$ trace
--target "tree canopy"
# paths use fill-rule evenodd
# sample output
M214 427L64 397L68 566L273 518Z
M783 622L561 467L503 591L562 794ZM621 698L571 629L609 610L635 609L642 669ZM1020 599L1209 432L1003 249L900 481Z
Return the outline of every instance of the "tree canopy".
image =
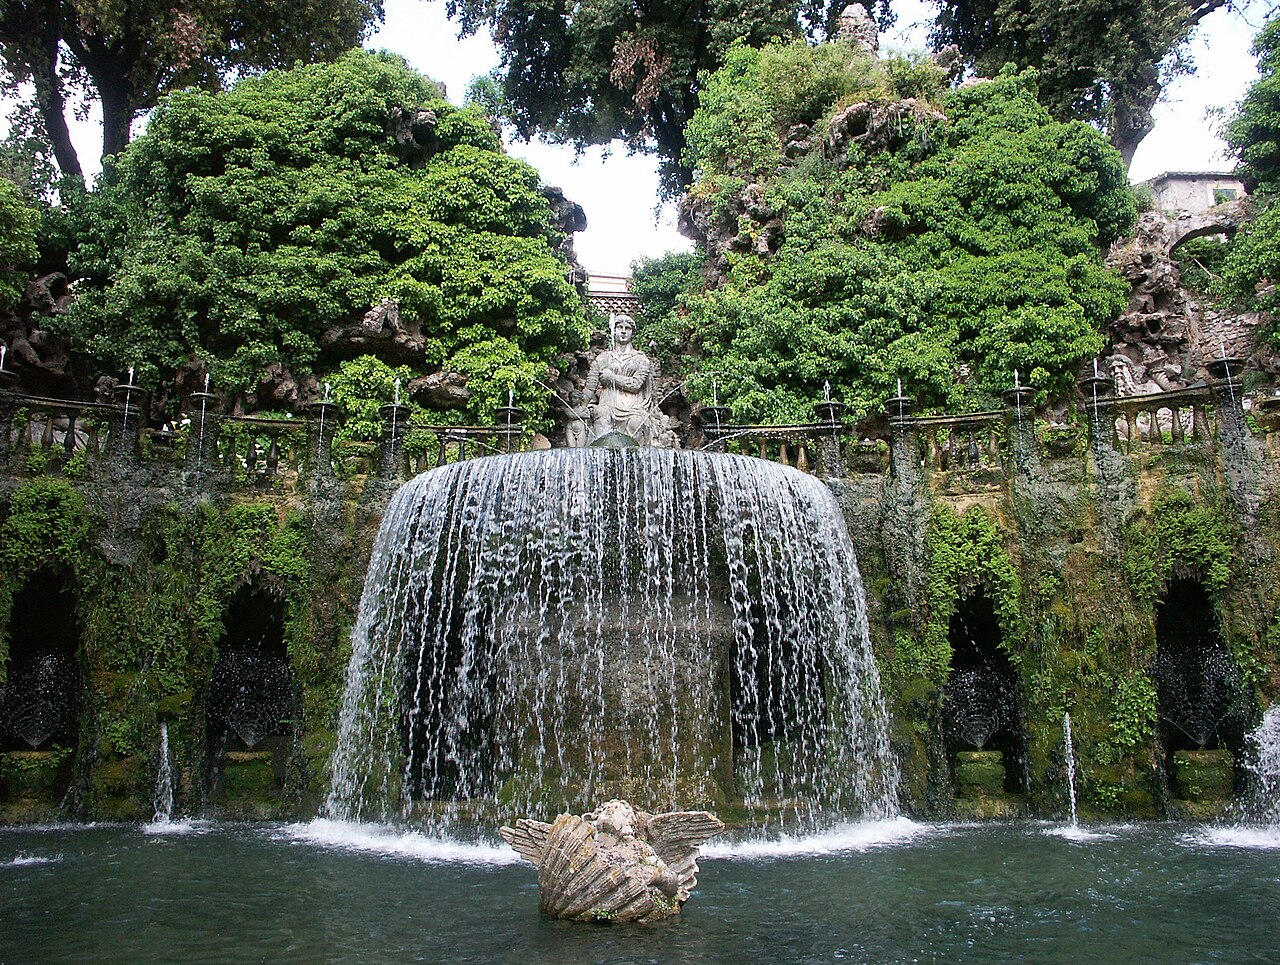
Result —
M1153 128L1152 111L1169 77L1188 68L1185 59L1180 56L1193 28L1209 13L1227 5L1227 0L1093 0L1066 4L1050 0L937 0L940 10L932 37L937 44L955 44L980 75L993 76L1007 63L1037 69L1040 98L1057 120L1081 119L1105 129L1128 166L1139 143Z
M331 329L357 326L372 306L393 306L408 340L395 345L395 359L421 374L444 367L475 377L472 403L478 416L502 401L509 383L531 408L542 399L532 382L556 353L580 345L587 334L579 299L553 246L559 241L534 168L503 153L497 136L479 109L454 107L441 99L438 87L394 56L353 51L332 64L314 65L243 80L227 92L180 91L161 101L145 133L105 166L100 185L75 210L78 243L69 260L83 292L68 315L53 321L103 366L117 370L134 363L153 379L195 359L226 389L252 387L265 366L281 361L296 374L336 365L344 340L325 339Z
M682 162L685 126L697 106L701 73L717 69L734 41L760 47L775 39L830 31L844 2L813 0L662 0L638 5L609 0L567 3L562 0L448 0L448 12L467 34L488 23L501 55L499 74L508 119L523 138L544 134L553 140L585 146L623 139L631 149L656 152L660 157L664 193L674 197L689 179ZM887 17L887 4L866 3Z
M1240 160L1238 171L1254 195L1256 215L1229 244L1221 264L1221 281L1213 290L1241 309L1265 311L1271 316L1265 330L1274 344L1280 344L1280 292L1276 291L1280 273L1280 16L1273 16L1256 37L1253 49L1258 58L1259 77L1249 88L1225 130L1226 141Z
M877 62L844 54L849 76L833 84L822 48L797 47L773 51L735 47L722 70L707 80L702 105L689 127L690 157L699 175L690 192L703 206L730 208L749 181L763 190L765 209L781 214L784 237L775 254L732 251L723 285L682 299L683 319L659 331L686 330L701 359L701 393L709 395L706 375L715 375L738 420L771 422L808 419L827 379L842 400L865 412L896 391L896 379L930 406L974 406L1012 385L1016 367L1024 384L1057 393L1069 384L1079 363L1103 349L1101 330L1126 304L1126 283L1104 266L1101 249L1132 223L1135 208L1120 157L1097 131L1082 122L1056 123L1036 100L1033 75L1005 70L995 80L948 93L938 70L926 62L900 58ZM833 115L865 109L866 116L885 118L880 139L854 138L843 155L832 147ZM782 158L785 135L802 118L816 119L826 135L802 157ZM738 215L739 231L748 238L762 227L748 211ZM814 69L793 69L805 57Z
M104 128L103 155L115 154L129 142L131 121L154 106L162 94L188 86L215 89L228 74L288 66L298 60L306 62L330 59L358 44L382 15L382 0L203 0L199 3L174 3L169 0L0 0L0 52L11 90L16 82L32 82L41 119L63 175L81 178L81 166L69 136L67 113L71 101L82 95L101 101Z
M0 177L0 312L11 312L24 293L29 268L34 264L37 254L36 238L40 225L40 214L24 202L18 188L6 178Z

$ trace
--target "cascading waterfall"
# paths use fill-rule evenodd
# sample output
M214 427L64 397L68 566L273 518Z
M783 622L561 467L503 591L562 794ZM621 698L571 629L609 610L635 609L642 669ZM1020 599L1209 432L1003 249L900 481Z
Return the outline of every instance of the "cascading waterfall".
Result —
M166 722L160 722L160 739L159 758L154 796L155 804L153 824L168 824L172 819L174 796L171 767L169 757L169 742Z
M897 774L867 629L865 599L854 553L835 499L821 482L794 470L746 457L652 449L565 449L472 460L424 473L401 488L387 508L368 571L349 665L327 811L332 818L450 822L461 813L538 814L585 809L615 794L650 808L743 806L755 816L780 815L812 824L831 814L883 817L896 813Z
M1246 824L1280 829L1280 705L1274 705L1266 711L1262 722L1248 737L1248 755L1245 764L1251 775L1252 781L1249 797L1244 803L1242 816Z
M1067 785L1069 794L1070 814L1070 823L1072 827L1078 826L1077 801L1075 783L1075 771L1076 771L1070 713L1064 713L1063 728L1064 755L1067 774Z

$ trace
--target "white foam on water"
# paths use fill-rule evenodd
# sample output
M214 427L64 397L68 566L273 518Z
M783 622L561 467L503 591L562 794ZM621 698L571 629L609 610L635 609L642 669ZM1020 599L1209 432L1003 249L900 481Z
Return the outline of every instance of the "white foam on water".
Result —
M145 835L175 836L204 833L212 828L212 823L205 821L200 821L189 819L179 820L161 820L142 825L141 830Z
M511 865L524 860L506 844L462 842L445 837L435 837L412 831L405 831L388 826L355 823L319 818L310 822L287 825L283 829L284 834L293 840L322 847L376 854L388 857L408 858L426 863L456 863L478 865Z
M7 862L0 863L0 867L22 867L57 863L62 861L62 854L50 856L27 855L20 853Z
M900 845L943 830L942 826L922 824L901 817L891 819L843 824L822 832L801 836L783 836L772 839L754 839L739 841L713 841L701 847L701 856L708 858L739 860L756 860L867 851L877 848Z
M1182 836L1183 843L1199 847L1225 847L1264 850L1280 850L1280 826L1266 827L1254 827L1239 825L1206 827Z
M1053 836L1077 843L1084 843L1092 841L1113 839L1117 836L1113 830L1097 829L1091 829L1075 824L1050 826L1041 832L1047 836Z

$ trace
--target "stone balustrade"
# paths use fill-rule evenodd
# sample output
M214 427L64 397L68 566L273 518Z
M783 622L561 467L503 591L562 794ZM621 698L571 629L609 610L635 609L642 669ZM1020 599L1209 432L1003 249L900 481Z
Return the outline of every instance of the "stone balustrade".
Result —
M315 402L306 420L220 415L215 397L204 392L192 395L181 417L159 429L145 426L145 394L132 386L112 404L43 398L16 392L11 380L0 392L0 457L11 474L59 473L75 459L89 465L112 459L177 465L198 476L224 476L250 485L267 486L279 477L372 474L399 480L431 468L484 455L518 451L525 445L521 411L503 409L495 426L439 426L413 420L406 406L384 406L381 443L334 442L343 417L336 403ZM949 415L913 416L910 399L901 399L885 418L858 433L838 420L837 403L826 403L819 422L789 425L735 425L727 409L714 410L715 419L703 419L704 448L748 455L825 476L887 472L895 446L902 447L902 466L938 473L989 473L1022 470L1028 453L1038 458L1037 430L1046 426L1020 396L1005 410ZM1152 395L1115 398L1107 378L1083 383L1079 407L1090 423L1094 441L1127 454L1168 447L1218 445L1222 406L1240 406L1236 393L1205 385ZM1049 447L1049 457L1077 453L1070 447Z

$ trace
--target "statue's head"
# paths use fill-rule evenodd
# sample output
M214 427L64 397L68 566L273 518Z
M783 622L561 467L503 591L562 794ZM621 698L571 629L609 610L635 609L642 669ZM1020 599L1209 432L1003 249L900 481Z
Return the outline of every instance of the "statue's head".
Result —
M636 326L633 318L626 314L610 315L610 329L614 345L623 345L630 344L634 338Z
M620 799L613 799L604 803L592 814L585 817L593 821L598 831L610 834L622 840L633 840L637 835L637 819L636 812L630 804Z

